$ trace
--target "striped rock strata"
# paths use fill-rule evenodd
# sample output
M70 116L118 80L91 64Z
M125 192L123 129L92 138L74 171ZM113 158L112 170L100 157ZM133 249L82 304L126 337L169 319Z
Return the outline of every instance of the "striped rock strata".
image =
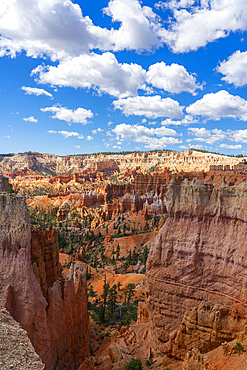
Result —
M190 182L186 180L180 185L176 185L175 181L171 181L166 194L166 204L169 216L166 222L153 242L147 263L146 294L146 299L154 347L156 351L164 353L164 344L168 342L172 332L179 327L185 312L194 307L198 307L201 301L228 306L236 303L245 310L247 303L247 266L246 262L247 242L247 181L235 186L226 186L223 182L220 187L214 189L209 200L206 188L200 180L195 179Z

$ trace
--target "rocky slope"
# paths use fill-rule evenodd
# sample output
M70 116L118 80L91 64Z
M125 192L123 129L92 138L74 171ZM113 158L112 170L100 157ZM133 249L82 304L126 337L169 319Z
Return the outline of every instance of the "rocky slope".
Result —
M202 153L191 150L183 152L171 152L167 151L153 152L145 152L126 154L120 154L102 155L104 154L68 156L62 157L50 154L30 153L18 154L11 156L0 157L0 172L11 173L24 170L27 173L52 174L52 175L61 173L70 172L77 170L87 170L88 172L97 171L101 172L109 170L121 172L130 169L138 167L143 172L152 168L159 168L163 169L167 167L177 171L209 170L210 165L236 165L244 159L209 153Z
M166 194L166 204L169 216L166 222L153 242L147 263L146 298L154 347L157 351L164 352L164 343L168 342L171 334L179 325L186 310L198 306L201 301L205 301L226 306L238 303L244 310L247 305L247 293L246 289L247 279L246 259L247 217L247 181L235 186L226 186L223 182L220 187L214 189L210 198L207 193L206 187L198 178L192 181L184 180L182 184L178 186L172 179ZM245 321L244 317L238 330L243 330Z
M87 291L85 275L81 266L77 265L71 267L65 280L61 275L61 268L58 261L58 246L54 239L54 231L42 232L37 232L31 246L31 230L25 197L1 192L0 198L0 308L6 308L13 317L26 331L36 351L46 365L46 369L77 369L84 359L89 355L88 318L86 293Z
M28 337L26 332L11 316L5 308L0 311L0 368L6 370L16 370L21 369L40 370L44 369L45 365L44 365L39 357L35 352L33 347Z

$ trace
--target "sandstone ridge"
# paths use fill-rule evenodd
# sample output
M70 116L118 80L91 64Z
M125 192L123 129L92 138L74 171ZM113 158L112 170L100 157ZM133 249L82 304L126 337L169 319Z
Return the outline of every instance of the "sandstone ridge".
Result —
M236 165L244 160L244 158L229 157L224 155L209 153L203 153L191 150L183 152L162 151L152 152L144 152L125 154L111 154L107 155L103 154L67 156L63 157L49 154L31 153L16 154L11 156L0 156L0 172L11 173L18 171L24 171L24 173L37 174L58 174L80 170L93 171L123 171L130 170L137 167L142 171L159 166L163 167L168 167L179 172L180 170L189 171L198 170L196 171L204 170L208 171L211 165L231 166Z

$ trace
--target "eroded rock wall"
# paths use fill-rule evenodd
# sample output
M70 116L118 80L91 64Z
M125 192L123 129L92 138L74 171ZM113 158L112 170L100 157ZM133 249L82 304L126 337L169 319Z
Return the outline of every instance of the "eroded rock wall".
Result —
M195 179L190 182L186 180L180 185L176 185L175 181L171 181L166 194L166 204L169 216L166 222L154 240L150 251L147 263L146 298L153 340L158 351L163 352L165 343L169 340L170 335L179 325L186 310L198 306L201 301L205 301L225 305L239 304L245 307L247 303L247 271L246 267L247 233L247 181L235 186L227 186L223 183L220 187L214 189L210 199L207 193L206 188L200 180Z
M236 338L245 326L247 321L247 310L239 305L224 306L217 304L211 304L208 302L202 302L199 306L187 311L184 315L183 319L178 329L171 333L169 340L164 346L164 352L166 356L184 359L187 352L192 350L193 348L197 348L202 353L206 353L218 347L223 343L231 341Z
M86 294L87 290L85 275L80 265L72 266L66 278L54 281L55 276L60 276L60 267L56 257L58 250L57 244L51 241L54 236L50 230L47 235L51 239L45 242L40 235L34 239L33 248L33 266L31 259L31 228L25 199L23 196L0 193L0 308L6 308L17 322L25 329L36 351L46 365L46 369L77 369L82 362L89 354L88 321L87 303Z

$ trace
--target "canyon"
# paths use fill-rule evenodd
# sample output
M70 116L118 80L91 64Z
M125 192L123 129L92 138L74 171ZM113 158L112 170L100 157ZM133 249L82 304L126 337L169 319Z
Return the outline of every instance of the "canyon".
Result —
M11 333L11 326L21 325L22 333L38 368L84 370L88 369L109 370L122 369L133 358L140 358L144 369L195 370L213 370L240 369L247 359L245 352L247 344L246 246L247 230L247 171L246 158L228 157L210 153L203 153L190 150L182 153L163 151L145 153L75 156L60 157L47 154L31 153L4 156L0 157L0 226L0 251L1 255L0 272L0 326L9 323L9 339L18 342ZM235 349L237 342L244 346L242 352Z

